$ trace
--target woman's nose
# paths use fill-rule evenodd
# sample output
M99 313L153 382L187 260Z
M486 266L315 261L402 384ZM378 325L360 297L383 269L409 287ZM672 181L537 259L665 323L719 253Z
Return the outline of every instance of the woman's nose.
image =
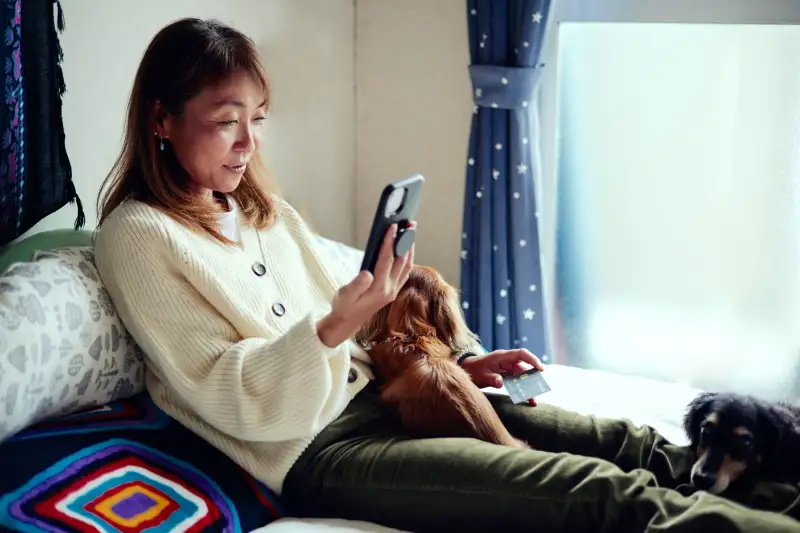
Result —
M245 125L240 131L239 139L238 137L237 142L237 148L242 151L251 152L255 150L255 145L254 132L249 126Z

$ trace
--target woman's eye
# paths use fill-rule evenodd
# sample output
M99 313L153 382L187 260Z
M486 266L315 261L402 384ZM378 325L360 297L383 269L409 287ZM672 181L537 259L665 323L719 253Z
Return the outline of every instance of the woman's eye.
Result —
M256 117L254 120L254 122L259 123L261 123L266 120L267 117L265 116L259 116L261 117Z
M226 127L234 126L239 123L238 122L237 120L231 120L227 121L223 121L219 122L219 124Z

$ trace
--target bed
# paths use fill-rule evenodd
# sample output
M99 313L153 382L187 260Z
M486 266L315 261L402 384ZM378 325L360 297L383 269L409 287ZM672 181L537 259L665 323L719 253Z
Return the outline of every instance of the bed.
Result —
M0 253L0 327L0 401L5 419L0 417L0 469L5 473L0 481L0 528L57 531L62 519L98 524L97 520L121 519L113 514L129 500L150 503L160 500L164 513L151 512L148 523L159 525L150 531L171 531L169 509L189 510L185 519L210 520L208 513L234 524L233 531L256 531L264 533L387 533L393 530L367 523L342 520L301 520L286 516L279 498L220 453L158 410L144 391L134 394L129 381L141 378L134 352L120 343L118 318L112 306L101 300L102 284L90 266L92 253L89 233L64 230L34 236ZM686 443L680 423L687 402L700 391L680 385L560 365L550 365L544 374L552 390L536 400L595 416L625 418L655 427L674 443ZM21 299L33 297L53 280L46 279L49 263L60 272L69 272L76 284L70 294L84 294L71 302L93 316L92 331L110 330L104 334L106 350L83 358L82 371L73 373L75 357L51 356L36 358L36 339L49 335L55 347L69 339L66 330L57 339L54 329L43 321L51 310L56 284L47 289L40 330L27 316ZM356 272L360 265L361 251L320 237L320 251ZM2 432L18 390L26 389L25 407L29 417L19 433L3 439ZM139 466L138 475L122 493L119 482L109 482L108 469L135 461ZM78 389L82 404L57 405ZM14 346L25 344L34 353L27 363ZM41 529L38 520L50 520L49 529ZM47 390L64 390L58 399ZM487 394L503 394L504 390L486 389ZM49 386L41 386L50 374L54 379ZM108 350L115 345L121 346L117 355ZM5 269L12 263L22 263L22 267ZM43 391L40 398L35 397L36 387ZM27 326L8 329L10 323ZM207 517L199 513L205 504ZM76 337L75 347L84 341ZM104 309L100 315L97 300ZM93 393L97 399L87 403Z

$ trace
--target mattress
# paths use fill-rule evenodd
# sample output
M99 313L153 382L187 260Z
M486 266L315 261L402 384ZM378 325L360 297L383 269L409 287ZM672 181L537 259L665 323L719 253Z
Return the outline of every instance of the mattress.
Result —
M682 419L687 403L702 391L679 384L663 382L650 379L559 365L548 365L544 375L552 390L536 398L537 402L558 406L584 414L610 418L626 418L638 425L648 425L656 429L674 444L686 444L687 440L682 428ZM256 531L263 533L390 533L399 531L368 523L342 520L284 518ZM504 389L483 389L490 394L506 394Z

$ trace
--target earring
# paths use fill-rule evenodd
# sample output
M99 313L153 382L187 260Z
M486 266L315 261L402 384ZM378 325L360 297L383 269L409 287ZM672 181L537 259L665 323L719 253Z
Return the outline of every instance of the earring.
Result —
M159 137L159 142L159 144L158 148L160 151L164 151L164 142L163 137L160 137L159 136L157 130L155 133L154 131L154 136Z

